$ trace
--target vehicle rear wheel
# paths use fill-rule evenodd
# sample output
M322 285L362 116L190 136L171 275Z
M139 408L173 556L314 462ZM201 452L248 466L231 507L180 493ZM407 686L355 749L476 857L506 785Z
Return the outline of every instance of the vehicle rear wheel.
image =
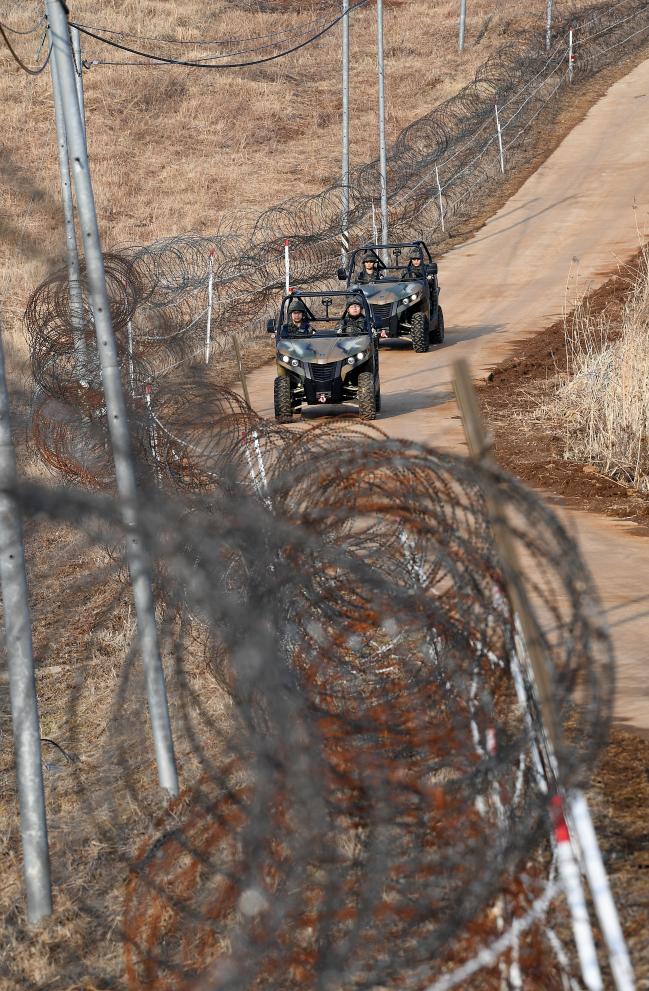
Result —
M359 418L366 420L375 420L377 412L377 397L374 388L374 380L371 372L363 372L359 375L358 382L358 392Z
M413 315L411 322L411 334L413 346L413 350L418 353L426 353L429 349L428 320L424 313L418 312Z
M431 331L430 338L431 344L438 345L443 343L445 334L444 319L442 308L438 306L438 317L436 327L434 331Z
M291 398L291 388L290 379L286 376L277 376L274 381L274 404L275 418L280 422L291 422L293 413Z

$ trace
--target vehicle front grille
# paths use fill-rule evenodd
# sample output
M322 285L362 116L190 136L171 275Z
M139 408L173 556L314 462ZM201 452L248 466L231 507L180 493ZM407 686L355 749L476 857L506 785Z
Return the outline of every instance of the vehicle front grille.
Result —
M391 302L386 304L371 304L371 308L373 315L377 320L382 321L389 319L392 309L393 304Z
M335 377L336 371L336 363L328 363L326 364L314 364L310 366L313 380L317 382L329 382Z

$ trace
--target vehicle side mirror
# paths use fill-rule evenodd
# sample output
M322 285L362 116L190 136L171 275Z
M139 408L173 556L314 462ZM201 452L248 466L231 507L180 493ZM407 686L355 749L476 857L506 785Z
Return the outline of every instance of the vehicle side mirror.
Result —
M437 274L438 272L438 263L436 262L431 262L428 267L429 267L429 271L433 273L433 274Z
M345 281L347 277L347 272L345 268L341 267L340 266L337 270L337 276L338 280L343 281Z
M275 319L270 318L267 322L266 329L268 333L275 333L276 329L276 324Z

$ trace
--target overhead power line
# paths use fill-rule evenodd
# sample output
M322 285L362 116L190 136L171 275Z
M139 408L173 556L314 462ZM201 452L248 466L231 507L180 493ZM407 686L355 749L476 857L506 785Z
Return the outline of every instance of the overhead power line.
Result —
M88 31L93 31L103 35L110 35L114 37L136 39L140 42L149 42L166 45L174 45L186 47L228 46L254 42L261 42L271 40L278 37L285 37L288 31L279 32L273 32L245 37L205 39L184 39L144 35L133 32L118 30L86 24L82 26ZM303 26L303 33L310 25L321 23L324 19L324 15L321 11L318 17L314 17ZM75 25L81 29L82 25ZM333 10L335 5L331 5Z
M36 76L40 75L44 70L48 64L51 53L51 45L48 49L47 55L43 64L36 68L31 68L24 63L13 48L6 33L7 28L4 24L0 23L0 34L13 58L20 68L29 75Z
M76 23L71 23L71 27L75 27L83 34L110 47L147 60L147 63L199 68L214 69L241 68L270 62L294 53L315 42L329 31L344 17L355 10L367 5L370 0L359 0L350 7L349 12L341 13L320 30L303 41L280 52L253 60L215 64L206 60L200 60L196 61L177 59L162 55L157 55L134 48L108 39ZM103 64L96 60L88 60L86 64ZM127 62L111 64L133 65L139 63Z

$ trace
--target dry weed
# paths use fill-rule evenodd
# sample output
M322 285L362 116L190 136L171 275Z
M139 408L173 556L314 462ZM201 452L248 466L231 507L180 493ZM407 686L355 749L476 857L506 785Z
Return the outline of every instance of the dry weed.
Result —
M565 457L571 460L591 462L614 479L625 482L643 492L649 492L649 248L644 248L640 269L628 294L618 326L614 326L606 312L594 318L585 303L579 304L566 331L567 373L560 378L558 392L541 413L557 421L565 433Z

